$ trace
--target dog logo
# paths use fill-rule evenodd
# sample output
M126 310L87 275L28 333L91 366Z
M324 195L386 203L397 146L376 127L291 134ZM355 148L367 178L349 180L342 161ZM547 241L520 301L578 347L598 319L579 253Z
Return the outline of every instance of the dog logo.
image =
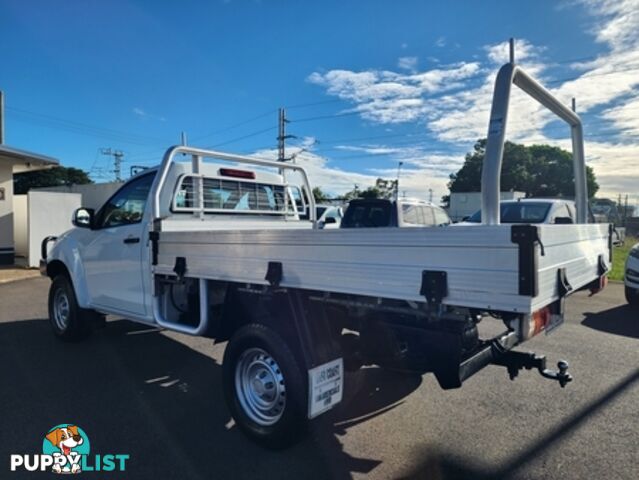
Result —
M87 434L77 424L60 424L50 429L44 436L41 454L25 453L15 453L10 455L10 470L14 472L20 470L33 471L51 471L57 474L73 474L91 472L125 472L130 457L129 453L98 453L90 454L90 443Z
M52 472L60 474L74 474L82 472L82 455L89 455L90 449L89 440L85 432L76 425L68 424L61 424L50 430L45 436L43 443L43 454L53 456Z

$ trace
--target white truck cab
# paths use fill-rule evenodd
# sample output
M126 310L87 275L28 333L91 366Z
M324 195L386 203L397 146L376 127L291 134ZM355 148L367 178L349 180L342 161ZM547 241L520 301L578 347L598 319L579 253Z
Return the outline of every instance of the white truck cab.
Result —
M154 323L149 293L151 288L149 272L143 266L149 263L149 229L151 210L148 206L150 193L157 174L157 167L144 171L128 181L96 212L89 209L80 209L74 213L73 223L77 227L59 237L47 258L50 265L59 261L69 268L74 279L78 305L82 308L132 316L140 321ZM207 223L196 222L195 227L228 229L285 228L292 225L287 221L293 221L296 228L311 228L310 224L300 222L290 189L284 185L282 176L264 171L232 168L222 165L204 164L201 175L193 175L188 165L174 163L167 181L175 186L162 195L162 216L172 218L176 229L180 229L182 225L194 228L195 183L203 181L203 212L207 214Z

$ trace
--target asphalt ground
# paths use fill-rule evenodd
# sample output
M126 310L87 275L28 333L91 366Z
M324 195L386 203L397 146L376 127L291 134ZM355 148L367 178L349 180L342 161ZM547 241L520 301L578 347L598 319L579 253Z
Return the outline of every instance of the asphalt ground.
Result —
M224 345L213 345L211 340L158 331L115 318L84 343L65 344L52 337L46 318L48 279L37 278L0 285L0 479L43 478L54 474L9 471L9 456L13 453L40 454L44 433L59 423L76 423L90 437L92 454L130 454L125 472L81 473L88 478L180 479L259 479L398 478L442 479L501 478L526 479L639 479L639 312L625 305L622 286L614 283L593 298L579 292L568 299L566 324L550 335L540 335L519 348L546 355L553 365L559 358L569 359L574 381L564 389L534 372L523 372L513 383L502 367L490 366L468 380L460 390L442 391L432 375L421 377L369 368L347 376L344 404L316 421L307 440L283 452L264 451L247 440L231 421L221 390L221 361Z

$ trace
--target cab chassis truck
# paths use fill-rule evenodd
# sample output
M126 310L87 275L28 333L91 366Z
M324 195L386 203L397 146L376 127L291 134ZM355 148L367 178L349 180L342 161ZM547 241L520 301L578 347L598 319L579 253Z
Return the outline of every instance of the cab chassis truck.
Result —
M322 229L316 220L313 195L308 195L308 218L299 217L286 176L299 178L304 191L313 191L302 166L176 145L167 151L160 166L133 177L99 212L77 209L72 220L77 228L43 241L42 272L52 279L49 297L49 319L55 335L66 340L79 340L104 321L105 314L113 314L148 325L227 342L223 362L223 390L234 421L249 437L267 447L284 447L298 440L312 419L341 402L345 371L371 365L421 373L432 372L443 389L458 388L467 379L491 363L505 367L513 380L521 369L534 369L563 386L571 380L567 362L559 362L557 371L547 368L545 357L512 349L536 334L553 329L563 321L565 297L580 289L597 291L604 287L612 256L610 225L587 223L587 195L582 127L579 117L518 66L511 62L502 67L496 77L482 177L482 225L434 228ZM578 223L554 225L501 225L499 215L500 175L511 88L513 83L571 126ZM269 177L270 187L256 185L271 208L243 206L229 211L215 192L239 176L247 192L266 169L278 170ZM503 332L493 338L480 338L477 324L488 315L503 321ZM128 208L140 210L135 215L119 210L123 197ZM210 159L233 165L231 169L209 164Z

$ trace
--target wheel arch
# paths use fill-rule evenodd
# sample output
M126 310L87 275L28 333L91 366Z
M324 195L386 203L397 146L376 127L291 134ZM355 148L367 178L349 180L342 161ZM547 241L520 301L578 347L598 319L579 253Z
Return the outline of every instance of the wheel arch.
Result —
M63 260L59 259L53 259L48 262L46 272L48 277L52 280L59 275L65 275L68 279L74 291L78 305L82 308L90 308L89 302L89 298L85 283L76 279L83 278L82 272L77 271L82 268L76 265L75 271L71 270Z
M216 337L217 341L227 340L238 330L248 324L260 324L276 332L286 343L305 370L341 356L341 349L338 338L330 324L322 305L309 305L309 292L292 289L280 292L269 292L231 287L228 291L224 310Z

